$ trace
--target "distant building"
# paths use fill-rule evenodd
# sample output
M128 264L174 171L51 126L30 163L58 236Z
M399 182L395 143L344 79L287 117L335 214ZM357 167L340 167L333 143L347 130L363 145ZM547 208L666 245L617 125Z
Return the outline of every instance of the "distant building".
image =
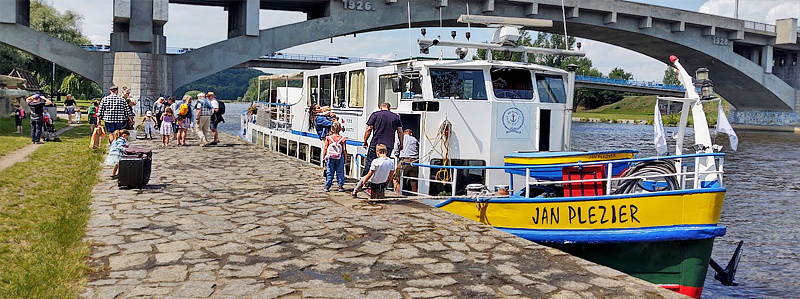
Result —
M24 80L23 85L23 89L33 93L43 93L43 90L39 84L38 81L32 73L28 71L16 68L15 68L10 72L9 76L14 77L20 78Z
M32 73L15 67L8 76L0 75L0 117L9 117L13 110L13 105L18 104L25 109L29 110L24 99L25 98L35 93L41 93L43 91L35 77Z

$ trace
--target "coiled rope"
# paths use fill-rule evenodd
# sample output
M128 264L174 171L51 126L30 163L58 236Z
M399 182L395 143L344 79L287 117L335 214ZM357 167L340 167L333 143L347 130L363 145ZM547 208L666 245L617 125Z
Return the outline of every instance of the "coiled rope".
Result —
M629 177L655 175L666 175L672 174L674 175L661 177L658 179L663 179L666 184L664 187L659 187L658 184L661 180L656 180L654 190L647 189L642 185L643 179L630 179L621 181L617 189L611 194L625 194L634 193L638 188L649 192L672 190L676 190L680 189L680 185L676 176L673 174L677 173L675 166L672 162L663 160L656 160L652 161L647 161L639 163L625 170L619 177Z

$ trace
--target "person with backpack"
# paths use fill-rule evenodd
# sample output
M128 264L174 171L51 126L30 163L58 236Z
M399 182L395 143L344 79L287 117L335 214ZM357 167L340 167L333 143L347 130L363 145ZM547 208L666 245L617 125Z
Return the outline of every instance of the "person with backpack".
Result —
M205 94L201 92L197 94L198 100L197 104L195 106L196 111L195 126L195 131L198 136L200 140L200 146L204 147L208 146L210 142L208 141L210 134L210 124L211 116L213 109L210 102L205 98Z
M94 132L95 127L98 125L98 113L99 103L98 101L94 101L90 107L89 105L88 114L89 121L90 127L90 132Z
M214 140L208 145L217 145L219 142L218 132L217 127L219 123L224 122L224 120L222 116L225 112L225 106L224 102L216 100L214 92L210 91L206 93L206 96L209 100L213 110L211 117L210 128L213 133Z
M19 134L23 134L22 120L26 118L26 114L24 110L20 108L20 104L14 104L14 109L15 107L13 114L12 114L14 118L17 130L15 133Z
M325 137L325 144L323 150L323 155L327 167L324 191L329 192L332 185L334 174L336 174L338 186L338 191L342 192L346 191L344 187L345 178L344 175L344 165L347 157L346 146L346 137L339 135L342 128L341 124L338 122L334 122L331 127L329 135Z
M185 142L188 130L191 126L192 122L191 116L192 116L191 110L192 104L190 95L185 95L182 100L176 103L175 117L177 125L177 132L176 139L178 146L183 146L187 144Z

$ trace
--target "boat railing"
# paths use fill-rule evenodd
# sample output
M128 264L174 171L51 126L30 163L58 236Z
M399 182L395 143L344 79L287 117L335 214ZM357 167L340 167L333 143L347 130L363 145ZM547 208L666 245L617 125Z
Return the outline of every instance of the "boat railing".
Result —
M523 170L525 174L525 197L530 197L530 186L542 186L560 184L575 184L604 182L605 194L612 194L614 183L618 184L624 181L635 180L651 181L657 186L657 179L674 177L678 182L680 190L699 189L714 186L723 187L723 175L724 153L699 153L694 154L654 157L597 161L554 164L501 166L448 166L403 162L407 165L429 168L431 172L445 170L450 172L450 179L446 180L405 176L401 171L400 177L401 187L404 182L413 180L422 183L432 184L436 183L445 185L450 191L450 195L458 195L458 176L455 172L459 170L477 170L494 171ZM568 180L541 180L531 177L533 171L557 168L596 166L601 165L605 166L605 175L601 178L574 179ZM650 161L670 161L680 166L680 170L672 173L649 174L624 176L614 175L614 166L622 164L626 168L641 163ZM704 171L699 166L704 159L713 159L715 167ZM403 189L404 192L420 196L430 196L430 195ZM513 191L514 173L509 173L511 193ZM702 184L706 181L710 184Z
M287 129L291 128L293 117L293 115L291 111L292 105L281 103L268 102L258 101L254 101L259 107L258 112L266 111L268 113L266 126L270 128Z

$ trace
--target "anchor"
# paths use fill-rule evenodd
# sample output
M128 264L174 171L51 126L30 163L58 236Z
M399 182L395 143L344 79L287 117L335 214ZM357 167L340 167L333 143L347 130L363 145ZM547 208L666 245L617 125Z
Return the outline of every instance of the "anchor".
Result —
M725 269L724 269L717 263L711 258L709 262L710 266L714 269L716 273L714 278L719 281L726 286L736 286L739 284L734 281L735 272L736 273L741 256L743 241L740 241L733 255L730 260Z

